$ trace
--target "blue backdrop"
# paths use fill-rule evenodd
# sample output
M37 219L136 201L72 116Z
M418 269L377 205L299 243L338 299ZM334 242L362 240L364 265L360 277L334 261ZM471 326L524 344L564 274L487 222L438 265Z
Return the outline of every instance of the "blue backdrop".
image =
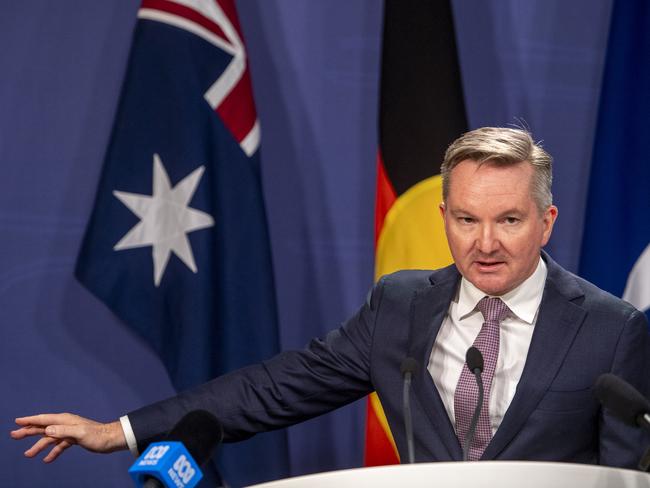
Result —
M4 393L0 408L0 427L8 433L15 417L42 411L71 411L102 420L112 420L124 412L173 393L163 368L150 349L72 278L74 264L91 207L125 69L138 1L16 0L0 4L0 168L0 308L3 312L0 378ZM240 0L239 13L248 45L255 95L263 133L262 164L276 275L282 346L294 349L335 326L360 304L372 280L376 124L382 11L378 0ZM586 194L611 6L611 0L555 0L507 1L457 0L454 5L470 126L501 125L523 120L556 158L554 195L561 212L549 251L562 264L575 271L578 264ZM28 442L16 442L0 435L0 464L15 487L64 486L128 486L126 470L133 459L125 452L102 457L72 449L52 465L22 458ZM292 474L358 466L362 463L364 403L359 403L289 430Z

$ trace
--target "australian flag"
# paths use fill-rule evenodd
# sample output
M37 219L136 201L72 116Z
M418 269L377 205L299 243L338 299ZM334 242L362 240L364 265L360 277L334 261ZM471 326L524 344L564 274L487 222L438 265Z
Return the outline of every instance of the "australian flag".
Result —
M639 309L650 313L650 163L648 145L650 138L650 23L650 4L645 0L616 0L613 9L591 173L584 238L581 256L580 273L595 284L625 299Z
M269 357L278 351L277 318L268 231L260 180L259 154L260 130L252 97L247 55L233 0L144 0L139 11L127 72L93 210L76 268L77 278L127 324L148 341L162 359L177 390L186 389L228 371ZM223 447L220 466L229 483L239 485L288 475L286 433L262 434L239 445Z

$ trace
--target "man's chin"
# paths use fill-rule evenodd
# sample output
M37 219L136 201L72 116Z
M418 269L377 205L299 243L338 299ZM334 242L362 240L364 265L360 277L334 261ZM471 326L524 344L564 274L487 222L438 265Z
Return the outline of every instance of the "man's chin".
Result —
M468 280L477 288L487 295L496 296L502 295L508 292L508 290L504 279L494 274L487 275L482 274L477 276L467 277Z

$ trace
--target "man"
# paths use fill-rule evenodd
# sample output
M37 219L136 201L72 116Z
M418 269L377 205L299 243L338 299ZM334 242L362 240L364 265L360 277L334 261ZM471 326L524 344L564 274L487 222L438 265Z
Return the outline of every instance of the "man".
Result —
M455 265L436 271L402 271L381 279L355 316L321 340L313 340L305 350L284 353L264 363L227 374L195 389L128 414L119 421L103 425L71 414L48 414L16 419L20 428L12 432L12 437L43 436L25 453L29 458L54 445L44 460L49 463L73 443L101 453L130 447L135 452L161 437L188 411L207 408L223 423L226 441L242 440L261 431L283 427L322 414L376 390L382 402L398 448L405 460L406 444L401 408L402 394L401 362L409 356L419 362L413 381L416 462L460 460L476 398L472 377L464 365L465 351L473 344L484 353L486 397L474 441L468 448L470 459L549 460L635 467L647 441L642 432L626 426L601 409L590 390L598 375L609 372L619 375L647 394L650 347L645 316L625 303L562 269L541 249L549 240L558 211L551 201L551 157L521 129L485 128L466 133L448 148L443 166L443 202L440 207Z

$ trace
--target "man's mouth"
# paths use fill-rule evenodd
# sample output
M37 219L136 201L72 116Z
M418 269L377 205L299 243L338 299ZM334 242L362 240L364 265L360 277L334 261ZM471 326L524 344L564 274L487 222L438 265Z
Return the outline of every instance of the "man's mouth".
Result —
M489 260L477 260L473 262L478 268L482 272L493 272L498 270L505 265L505 261Z

